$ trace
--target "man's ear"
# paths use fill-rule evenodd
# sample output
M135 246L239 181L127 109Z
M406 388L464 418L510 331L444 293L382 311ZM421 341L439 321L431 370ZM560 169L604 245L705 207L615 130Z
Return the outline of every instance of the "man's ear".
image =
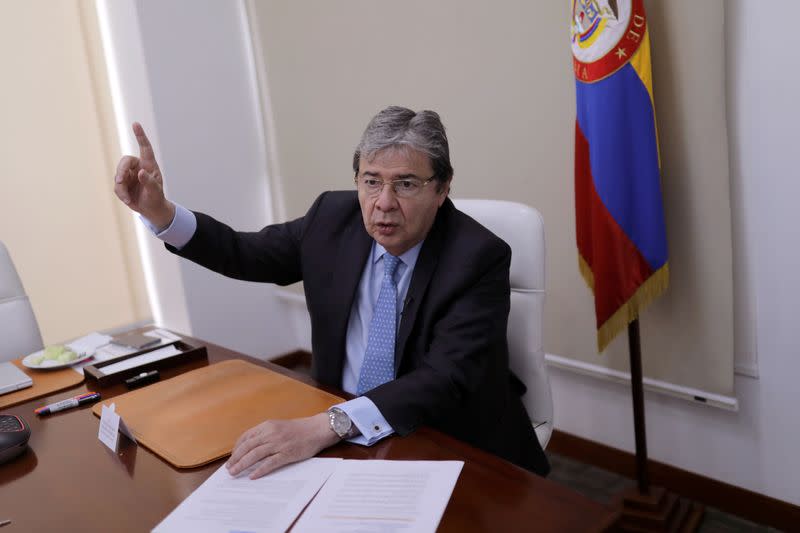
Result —
M438 207L441 207L448 196L450 191L450 187L452 179L452 176L445 184L441 185L441 189L439 192L440 196L438 202Z

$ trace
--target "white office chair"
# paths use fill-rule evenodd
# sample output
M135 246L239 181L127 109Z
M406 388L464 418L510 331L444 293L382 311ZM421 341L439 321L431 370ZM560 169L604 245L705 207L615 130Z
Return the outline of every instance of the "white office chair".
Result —
M543 309L545 296L545 247L543 219L538 211L528 206L514 202L479 199L452 199L456 207L476 220L505 241L513 250L510 270L511 302L507 333L511 370L527 385L527 391L522 398L533 424L541 446L545 448L550 439L553 428L553 410L551 388L544 356L542 337Z
M10 256L4 244L0 241L0 362L16 359L43 348L43 343L39 328L29 300Z

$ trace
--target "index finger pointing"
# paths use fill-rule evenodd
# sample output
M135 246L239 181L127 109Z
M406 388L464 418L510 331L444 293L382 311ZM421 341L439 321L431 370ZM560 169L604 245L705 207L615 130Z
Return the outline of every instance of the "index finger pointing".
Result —
M154 152L149 140L146 135L143 128L140 123L134 122L132 126L134 134L135 134L140 151L140 159L148 160L152 161L155 160Z

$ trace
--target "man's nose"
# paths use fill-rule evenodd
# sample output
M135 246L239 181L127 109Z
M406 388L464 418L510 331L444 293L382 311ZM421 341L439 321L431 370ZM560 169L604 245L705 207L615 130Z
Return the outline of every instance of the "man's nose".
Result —
M391 211L397 207L397 200L392 183L386 183L381 190L378 197L377 197L375 206L381 211Z

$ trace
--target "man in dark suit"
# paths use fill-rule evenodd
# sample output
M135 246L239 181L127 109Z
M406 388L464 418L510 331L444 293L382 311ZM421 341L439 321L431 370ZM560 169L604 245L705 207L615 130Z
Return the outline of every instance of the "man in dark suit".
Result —
M190 212L164 198L160 170L141 125L134 124L141 157L123 156L117 170L114 189L119 198L139 214L171 251L232 278L285 285L303 280L312 327L313 375L318 381L353 393L358 397L310 418L283 421L267 421L245 432L236 443L227 468L235 475L261 461L250 475L255 478L287 463L305 459L343 439L368 445L394 433L405 435L421 425L429 425L543 475L550 469L521 401L525 386L509 371L506 332L510 302L509 273L511 251L507 244L454 207L448 196L453 171L444 127L436 113L390 106L372 118L354 154L355 191L327 192L317 199L304 217L255 232L238 232L204 214Z

